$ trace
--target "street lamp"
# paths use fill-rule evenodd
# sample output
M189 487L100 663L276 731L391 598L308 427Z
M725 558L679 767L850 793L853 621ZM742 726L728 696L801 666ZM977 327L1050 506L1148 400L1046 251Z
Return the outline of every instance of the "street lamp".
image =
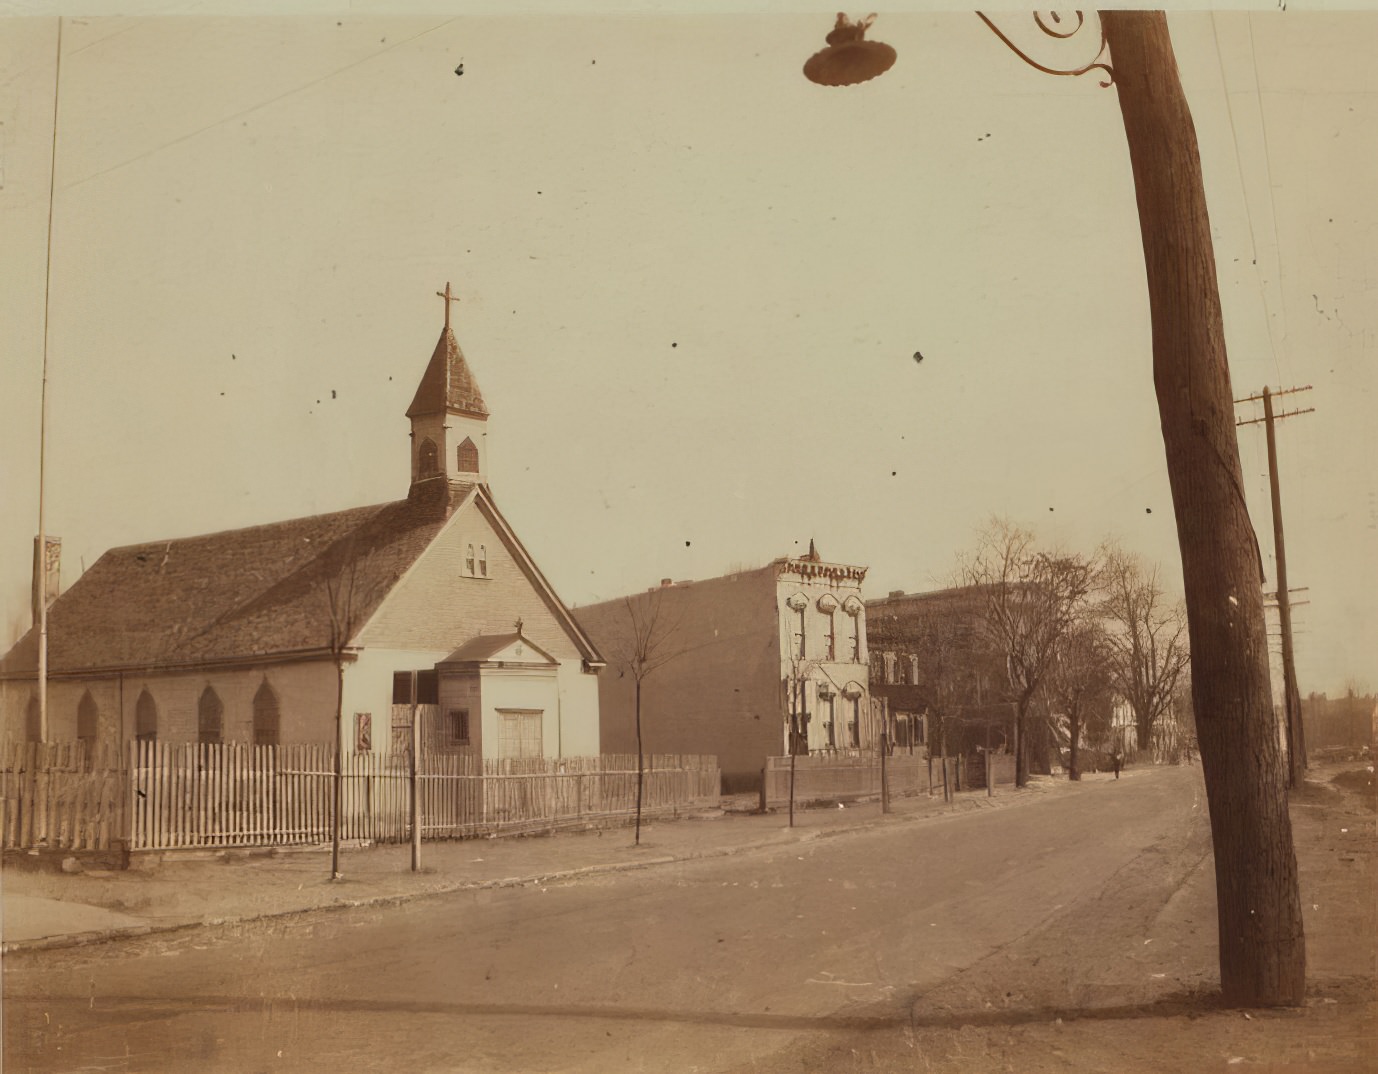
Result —
M803 69L806 78L817 84L828 86L849 86L868 81L889 70L898 57L895 49L885 43L865 40L865 34L876 18L875 13L852 22L844 13L838 13L834 28L826 35L826 47L809 58ZM1099 47L1091 62L1075 68L1056 68L1040 63L1019 47L984 13L975 13L1007 47L1032 67L1047 74L1070 76L1080 76L1094 70L1102 72L1101 86L1106 89L1114 83L1113 69L1101 59L1107 47L1104 27L1100 28ZM1032 14L1035 24L1046 36L1059 40L1071 40L1086 24L1084 13L1077 10L1074 23L1064 29L1061 16L1056 12Z
M876 18L875 13L853 22L843 13L838 13L834 28L826 36L827 46L809 58L803 69L806 78L817 84L829 86L855 85L873 78L887 71L895 62L897 55L895 49L884 43L865 40L865 33Z
M1152 331L1153 374L1182 563L1191 643L1194 707L1211 816L1216 873L1222 999L1235 1006L1297 1006L1305 1000L1305 948L1297 870L1281 749L1274 732L1260 554L1244 496L1218 282L1197 139L1163 11L1108 10L1096 18L1100 46L1090 62L1073 68L1054 68L1032 59L983 14L978 17L1022 60L1044 73L1075 76L1099 70L1103 87L1115 86L1126 135L1143 247ZM841 14L823 49L804 64L805 77L822 86L852 85L873 78L893 66L894 50L863 37L874 17L854 23ZM1065 27L1060 15L1034 15L1035 25L1047 38L1066 41L1088 25L1080 11ZM1107 50L1116 67L1100 58Z

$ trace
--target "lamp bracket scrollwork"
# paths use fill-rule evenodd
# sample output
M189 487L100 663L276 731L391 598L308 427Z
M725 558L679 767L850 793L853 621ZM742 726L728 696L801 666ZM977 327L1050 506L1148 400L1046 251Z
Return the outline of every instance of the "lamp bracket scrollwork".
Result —
M1114 84L1114 72L1112 66L1102 58L1107 53L1107 44L1103 28L1097 19L1096 25L1099 35L1099 46L1090 63L1074 68L1051 67L1034 59L999 28L994 21L985 14L978 11L977 15L1006 46L1030 66L1042 72L1049 74L1075 77L1095 71L1101 72L1102 77L1099 83L1102 88L1108 88ZM1073 39L1087 24L1084 12L1076 10L1074 21L1064 28L1062 16L1056 12L1035 12L1033 18L1036 28L1046 36L1062 41Z

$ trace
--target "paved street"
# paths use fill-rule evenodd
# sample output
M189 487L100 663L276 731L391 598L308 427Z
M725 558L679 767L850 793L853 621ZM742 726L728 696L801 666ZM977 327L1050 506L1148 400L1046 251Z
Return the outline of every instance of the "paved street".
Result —
M1148 856L1164 902L1205 853L1203 803L1195 769L1141 771L1124 780L1093 783L1020 809L971 813L706 861L525 889L461 893L394 908L356 910L66 951L11 955L6 968L6 1053L10 1070L239 1070L707 1071L763 1061L801 1038L905 1022L916 999L992 953L1097 900L1110 877Z

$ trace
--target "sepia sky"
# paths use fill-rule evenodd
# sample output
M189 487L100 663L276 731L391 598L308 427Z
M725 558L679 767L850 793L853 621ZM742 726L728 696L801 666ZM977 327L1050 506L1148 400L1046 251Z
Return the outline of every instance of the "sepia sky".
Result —
M1089 552L1107 536L1162 564L1175 591L1181 576L1151 378L1148 306L1131 175L1115 90L1027 68L971 14L884 14L870 35L898 48L899 62L884 78L854 89L820 89L799 73L832 24L830 15L435 15L65 19L52 220L46 528L63 539L64 585L109 548L401 498L409 483L406 408L440 331L444 282L458 290L455 330L490 407L490 479L496 499L565 601L586 604L674 578L705 578L817 545L825 559L868 565L868 595L939 586L992 513L1032 526L1048 544ZM1317 408L1278 427L1290 581L1296 587L1300 690L1337 692L1351 675L1378 687L1378 374L1378 83L1378 14L1236 13L1172 15L1173 37L1201 143L1235 392L1313 384L1278 409ZM31 541L37 529L38 434L57 19L6 18L0 38L0 355L0 597L5 645L27 627ZM1273 586L1273 549L1262 425L1239 430L1247 493ZM998 18L1045 60L1051 54L1024 15Z

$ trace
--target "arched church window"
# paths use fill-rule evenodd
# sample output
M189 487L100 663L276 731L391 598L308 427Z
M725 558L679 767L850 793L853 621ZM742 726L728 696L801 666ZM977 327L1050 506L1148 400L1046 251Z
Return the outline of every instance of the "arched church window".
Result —
M479 469L479 456L477 447L470 438L466 438L457 448L457 471L461 473L477 473Z
M421 477L433 476L439 472L438 454L436 444L431 439L427 438L419 445L419 464L418 469Z
M135 722L136 740L143 742L152 742L157 740L157 727L158 717L156 704L148 689L144 688L141 692L136 703Z
M466 546L464 570L465 575L471 577L475 575L476 571L476 560L475 547L472 543Z
M77 714L77 739L83 742L92 743L96 740L98 724L98 709L89 689L83 695L78 705Z
M217 744L223 741L223 704L214 689L208 685L201 694L198 703L198 742L205 744L212 743Z
M258 690L253 700L253 743L257 746L277 746L280 741L280 711L277 695L265 679Z
M478 547L477 570L477 577L488 577L488 561L485 545L480 544Z

